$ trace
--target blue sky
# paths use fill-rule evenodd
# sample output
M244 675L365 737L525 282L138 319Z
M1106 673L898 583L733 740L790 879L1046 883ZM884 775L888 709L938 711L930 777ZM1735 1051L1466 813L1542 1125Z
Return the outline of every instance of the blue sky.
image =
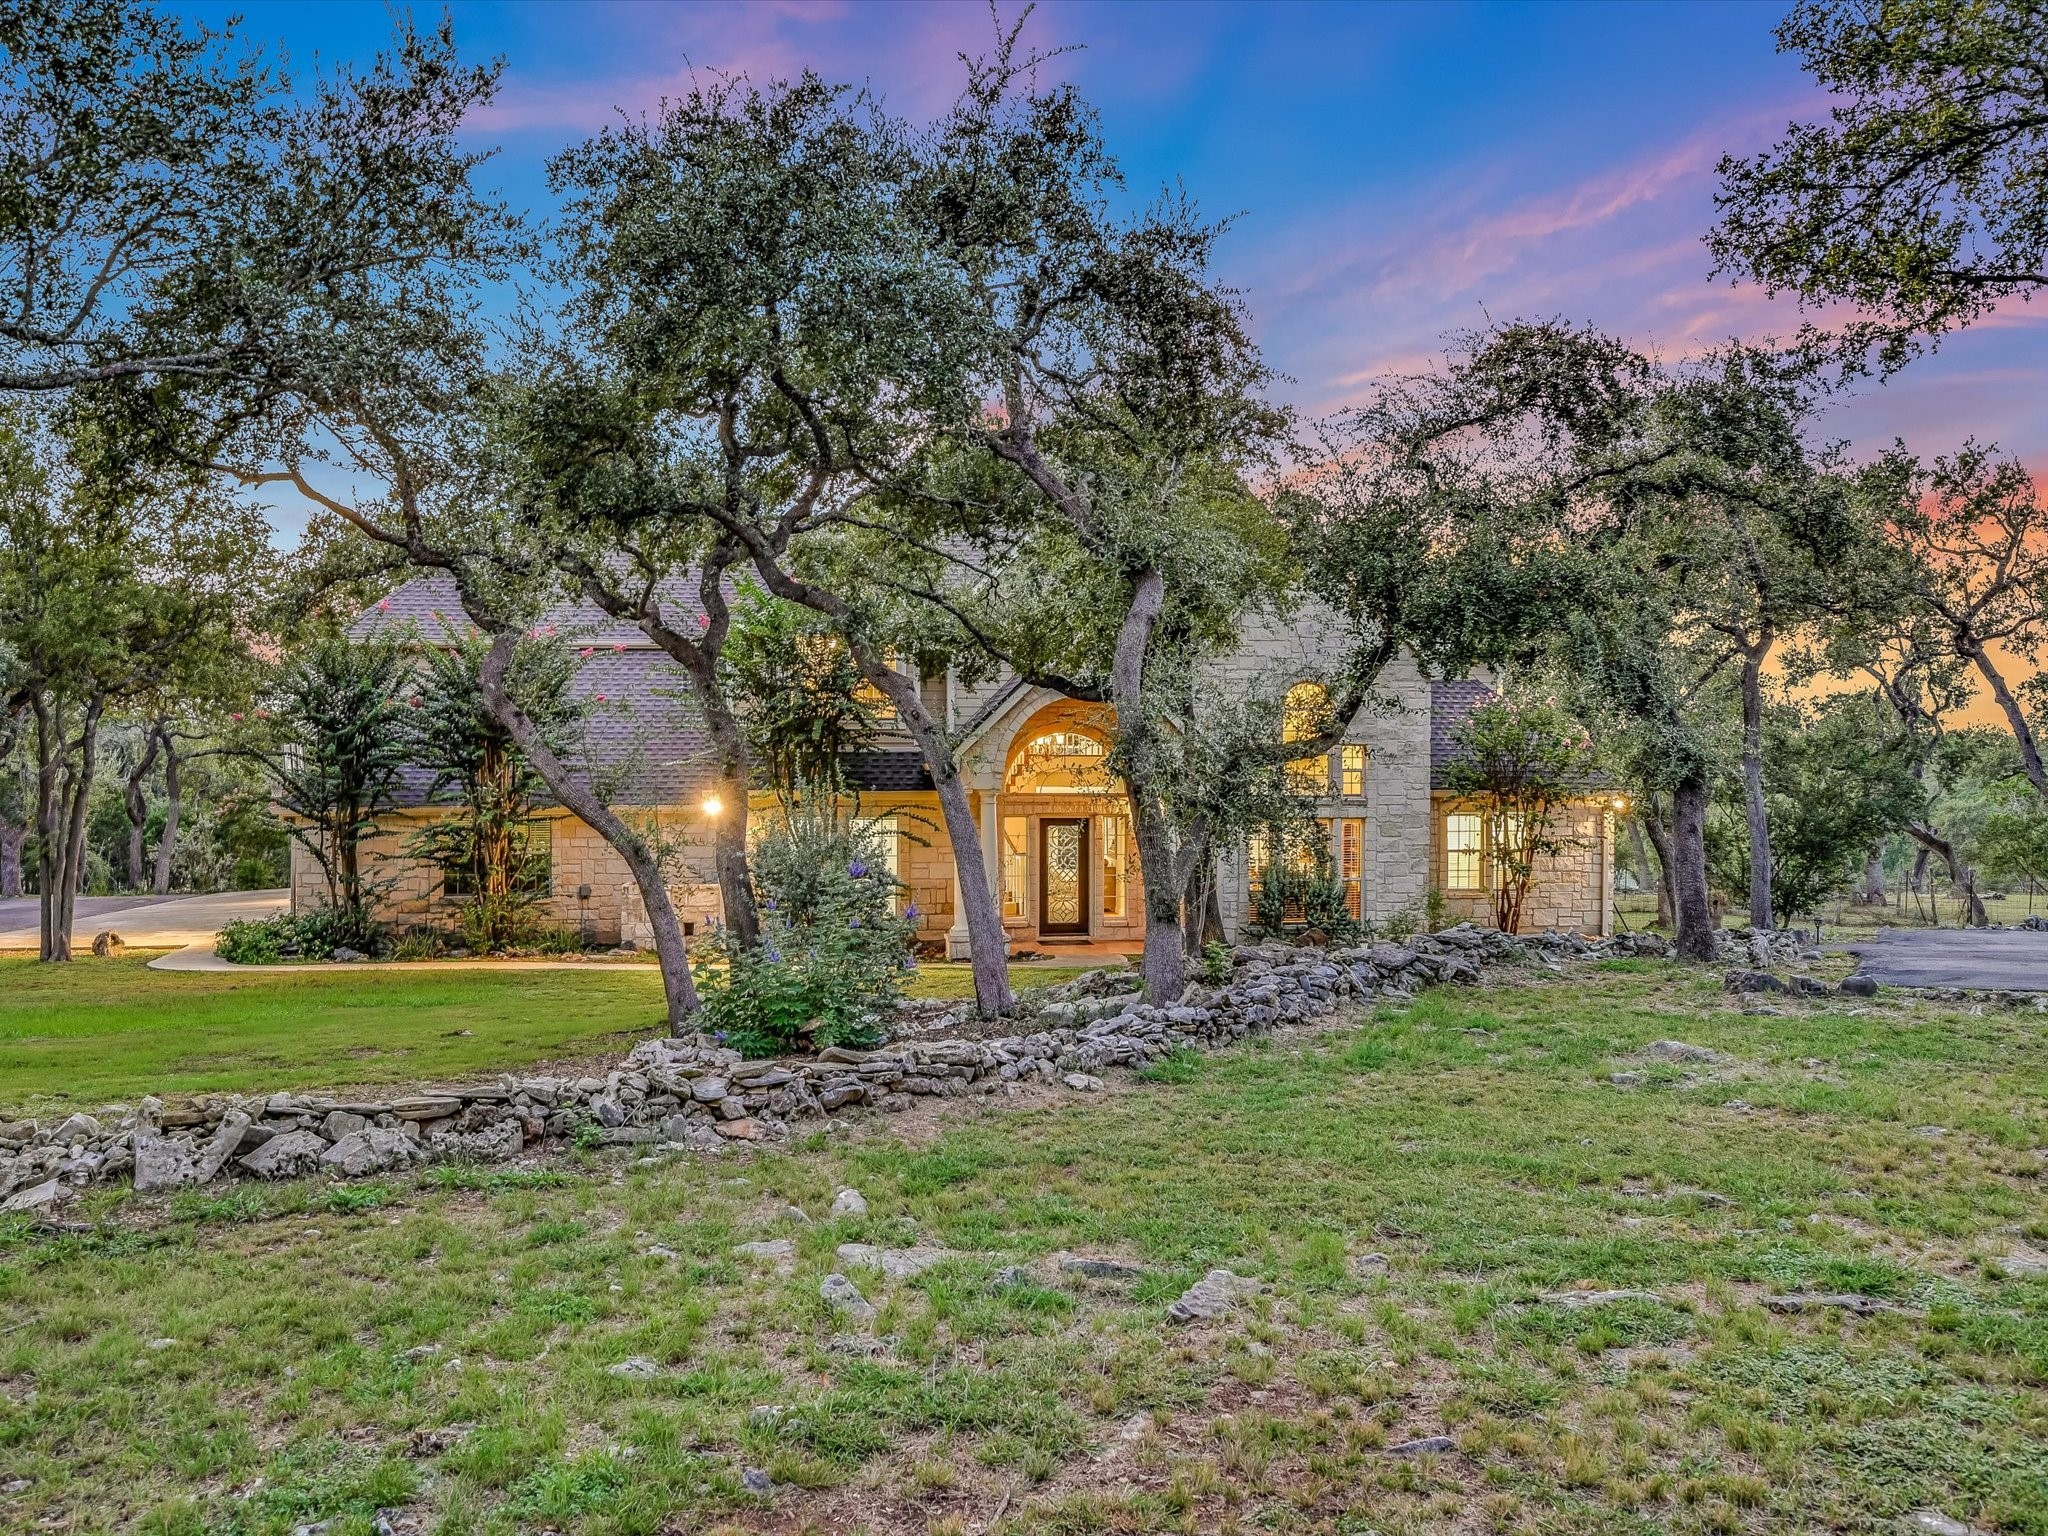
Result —
M1674 357L1733 336L1788 335L1799 319L1791 303L1709 281L1701 235L1711 222L1715 159L1767 146L1791 117L1817 117L1825 102L1770 35L1783 4L1553 5L1097 4L1041 3L1025 33L1040 49L1080 46L1048 67L1075 81L1095 105L1137 196L1177 179L1209 212L1238 216L1221 258L1224 277L1241 287L1287 398L1311 414L1341 407L1378 371L1423 366L1450 330L1523 314L1589 321ZM647 110L696 70L745 71L758 80L812 68L829 78L872 84L898 112L919 117L942 109L959 82L958 51L984 49L993 33L987 6L969 3L472 3L449 6L464 51L506 59L502 97L472 127L475 143L503 146L490 174L518 205L546 210L545 158L625 111ZM1994 441L2048 475L2048 301L2004 311L1893 380L1831 406L1824 430L1869 453L1900 436L1922 454L1949 450L1968 435ZM296 66L371 55L389 34L391 12L378 3L245 3L177 7L214 22L240 10L249 36L284 45Z

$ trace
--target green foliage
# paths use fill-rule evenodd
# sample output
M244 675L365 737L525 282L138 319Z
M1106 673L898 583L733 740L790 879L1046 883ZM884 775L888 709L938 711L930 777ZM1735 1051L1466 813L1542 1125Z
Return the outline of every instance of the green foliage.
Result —
M1349 893L1331 855L1327 833L1311 819L1269 828L1254 840L1252 918L1245 931L1250 938L1278 938L1314 931L1335 945L1353 942L1363 933L1360 925L1350 912Z
M761 897L761 942L745 948L718 934L709 947L713 961L697 972L703 1001L702 1026L748 1056L766 1056L838 1045L861 1048L880 1043L887 1014L901 995L916 926L914 905L896 912L898 886L884 868L873 824L845 818L829 800L822 805L794 806L763 834L754 851L754 870Z
M1492 698L1474 708L1454 731L1455 756L1446 768L1446 786L1477 806L1482 820L1484 853L1491 877L1485 882L1493 894L1495 926L1505 933L1519 933L1523 907L1539 863L1582 845L1583 840L1573 829L1570 816L1571 799L1586 792L1591 782L1592 742L1585 729L1552 701L1511 696ZM1432 891L1440 913L1442 893Z
M1776 30L1781 51L1794 54L1827 95L1828 121L1792 124L1779 144L1749 160L1723 157L1716 203L1720 218L1708 241L1719 271L1759 282L1768 293L1793 292L1808 306L1842 302L1856 315L1833 339L1808 332L1809 345L1828 345L1848 368L1862 368L1872 347L1885 372L1904 364L1923 343L1980 319L2006 296L2027 294L2048 281L2048 185L2040 170L2048 149L2048 95L2039 66L2048 44L2048 15L2032 0L1991 0L1969 5L1800 0Z
M843 755L868 745L882 721L877 699L845 642L813 611L769 596L750 584L741 588L720 665L728 689L735 701L753 762L782 799L839 789Z
M1913 772L1909 744L1892 731L1870 701L1852 698L1806 713L1786 705L1767 718L1764 761L1770 847L1773 864L1772 907L1781 926L1800 914L1809 914L1856 879L1871 848L1922 813L1927 794ZM1734 889L1747 888L1749 844L1740 806L1719 805L1708 822L1708 858L1718 880Z
M360 844L374 831L409 754L410 663L397 640L322 637L286 659L266 692L267 706L256 711L233 742L235 750L263 764L290 833L318 861L326 880L328 906L347 909L366 920L377 887L360 858Z
M1385 938L1398 943L1411 937L1424 928L1424 915L1411 904L1404 906L1388 916L1378 927Z
M1441 888L1432 885L1425 893L1423 911L1425 931L1433 933L1442 931L1448 925L1448 898Z
M1229 980L1232 972L1232 964L1229 948L1220 942L1212 941L1204 946L1202 957L1203 962L1202 971L1203 981L1212 986L1221 986Z
M271 964L298 959L326 960L339 948L349 948L366 955L376 955L384 946L383 927L362 910L323 906L300 914L281 913L262 919L236 919L227 924L218 935L215 953L235 964Z
M440 867L445 892L458 897L458 923L465 943L473 952L486 953L531 944L541 931L534 909L547 894L550 874L549 827L533 819L534 802L545 789L537 773L487 707L479 677L489 642L471 633L416 645L417 667L408 726L410 761L433 772L430 799L453 794L451 813L424 826L409 839L406 852ZM584 711L571 694L575 665L571 650L551 637L520 644L507 668L506 691L533 722L549 746L561 754Z

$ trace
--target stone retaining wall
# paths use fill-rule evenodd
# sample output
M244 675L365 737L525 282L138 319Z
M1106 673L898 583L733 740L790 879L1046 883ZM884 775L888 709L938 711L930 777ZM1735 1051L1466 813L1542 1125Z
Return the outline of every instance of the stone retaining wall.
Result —
M447 1087L360 1102L307 1093L207 1097L173 1104L155 1099L56 1121L0 1122L0 1208L37 1211L63 1204L85 1185L128 1179L143 1193L203 1184L219 1177L288 1178L319 1172L357 1178L441 1161L497 1162L553 1143L717 1152L736 1142L780 1141L798 1124L855 1109L902 1110L916 1099L997 1092L1006 1084L1039 1079L1090 1092L1109 1068L1139 1068L1180 1048L1212 1049L1284 1025L1311 1021L1372 998L1406 999L1421 985L1476 982L1487 963L1556 963L1561 955L1664 954L1662 941L1644 934L1599 941L1556 933L1522 939L1463 925L1433 936L1328 951L1275 945L1237 947L1221 985L1195 983L1174 1006L1144 1004L1134 971L1093 971L1045 994L1027 1030L993 1039L958 1038L959 1016L929 1004L905 1010L895 1043L871 1053L832 1048L813 1058L753 1062L705 1040L649 1039L608 1072L572 1077L506 1075L487 1085Z

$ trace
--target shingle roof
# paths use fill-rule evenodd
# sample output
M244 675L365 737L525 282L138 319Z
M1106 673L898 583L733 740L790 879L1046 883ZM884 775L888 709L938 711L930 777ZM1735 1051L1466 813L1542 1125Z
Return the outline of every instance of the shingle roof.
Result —
M1447 788L1447 768L1458 754L1455 733L1471 711L1495 696L1495 690L1483 682L1470 679L1434 680L1430 683L1430 781L1432 789Z
M849 753L843 758L842 769L847 785L853 789L877 792L902 792L934 789L934 784L921 751L917 749Z
M604 792L613 803L647 806L693 802L714 784L718 774L706 737L691 722L694 712L684 672L640 632L585 603L564 603L542 617L542 630L552 626L560 642L591 653L580 661L572 687L574 696L589 705L575 756L587 783L592 767L607 780ZM451 580L428 575L407 583L357 619L350 632L362 638L410 623L430 643L469 631ZM426 805L432 776L423 768L403 769L396 798L401 807ZM692 620L699 611L692 584L680 583L663 595L670 615Z

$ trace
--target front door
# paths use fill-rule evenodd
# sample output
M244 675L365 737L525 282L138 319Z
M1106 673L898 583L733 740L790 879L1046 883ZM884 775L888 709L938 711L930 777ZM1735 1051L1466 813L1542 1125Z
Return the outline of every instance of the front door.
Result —
M1041 935L1086 935L1088 928L1089 822L1084 819L1047 819L1040 821L1040 896L1039 929Z

